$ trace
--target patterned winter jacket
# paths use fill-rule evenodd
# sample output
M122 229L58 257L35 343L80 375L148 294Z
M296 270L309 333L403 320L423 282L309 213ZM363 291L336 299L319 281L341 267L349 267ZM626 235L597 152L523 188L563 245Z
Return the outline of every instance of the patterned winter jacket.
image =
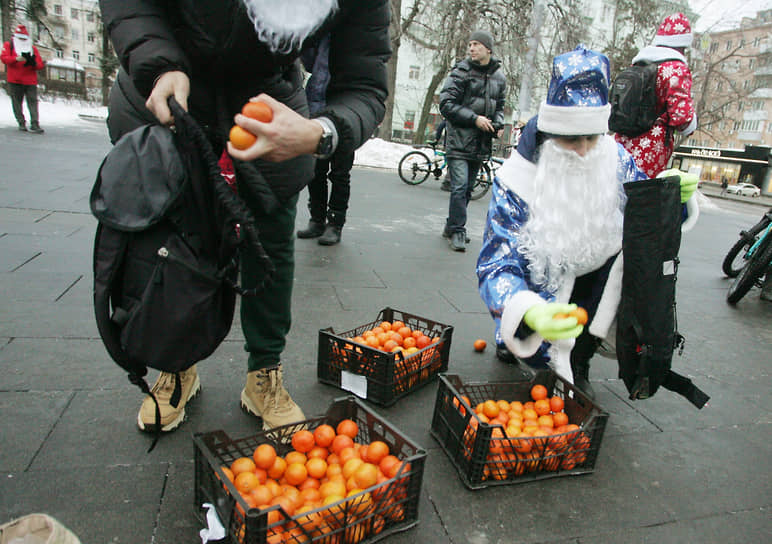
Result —
M658 67L656 89L658 110L662 112L652 128L640 136L632 138L616 133L615 138L630 152L640 169L652 178L665 169L673 152L675 131L687 135L693 133L697 126L697 118L691 95L692 77L684 56L678 50L661 46L648 46L641 50L637 56L633 59L633 63L643 60L662 62Z

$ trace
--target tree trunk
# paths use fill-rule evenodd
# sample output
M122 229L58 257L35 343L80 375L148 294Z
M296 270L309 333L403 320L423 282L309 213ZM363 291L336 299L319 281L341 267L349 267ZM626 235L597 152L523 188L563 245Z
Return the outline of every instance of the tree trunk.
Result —
M102 105L107 106L109 102L109 93L111 85L110 80L110 75L107 69L107 63L105 60L112 53L108 33L106 27L102 23L102 50L101 71L102 75L101 82Z
M418 125L414 133L414 143L419 144L425 142L425 133L430 113L431 107L434 102L433 98L436 90L440 84L447 77L447 67L443 66L442 70L435 73L427 89L424 97Z
M14 11L14 0L0 0L0 17L2 17L2 39L3 43L11 39L12 27L11 29L12 19L12 14Z
M392 42L393 51L392 55L387 64L387 86L389 93L385 103L385 115L378 131L378 137L390 142L392 138L392 128L394 104L394 97L396 86L396 81L398 57L399 39L396 43Z

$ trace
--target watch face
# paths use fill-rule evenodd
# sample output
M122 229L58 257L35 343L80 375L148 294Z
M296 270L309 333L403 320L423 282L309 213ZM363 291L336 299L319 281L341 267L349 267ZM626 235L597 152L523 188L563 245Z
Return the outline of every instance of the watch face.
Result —
M325 131L320 139L317 149L317 155L326 155L330 153L332 145L332 133Z

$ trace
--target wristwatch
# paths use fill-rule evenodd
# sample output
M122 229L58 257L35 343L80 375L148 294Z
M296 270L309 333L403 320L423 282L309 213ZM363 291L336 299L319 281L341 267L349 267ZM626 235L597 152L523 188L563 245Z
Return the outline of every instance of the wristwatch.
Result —
M334 126L329 119L323 117L312 119L315 121L321 126L323 131L317 146L317 148L313 156L318 159L327 159L332 155L335 149L335 138L336 134Z

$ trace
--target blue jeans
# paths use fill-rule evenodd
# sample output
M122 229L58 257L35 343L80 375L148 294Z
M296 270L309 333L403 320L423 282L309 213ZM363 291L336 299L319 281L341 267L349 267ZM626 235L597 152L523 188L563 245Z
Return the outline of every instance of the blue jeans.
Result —
M449 199L449 210L445 228L446 232L450 234L457 232L465 233L465 227L467 216L467 205L470 199L474 181L481 166L481 162L472 160L452 158L447 159L450 182L451 193Z

